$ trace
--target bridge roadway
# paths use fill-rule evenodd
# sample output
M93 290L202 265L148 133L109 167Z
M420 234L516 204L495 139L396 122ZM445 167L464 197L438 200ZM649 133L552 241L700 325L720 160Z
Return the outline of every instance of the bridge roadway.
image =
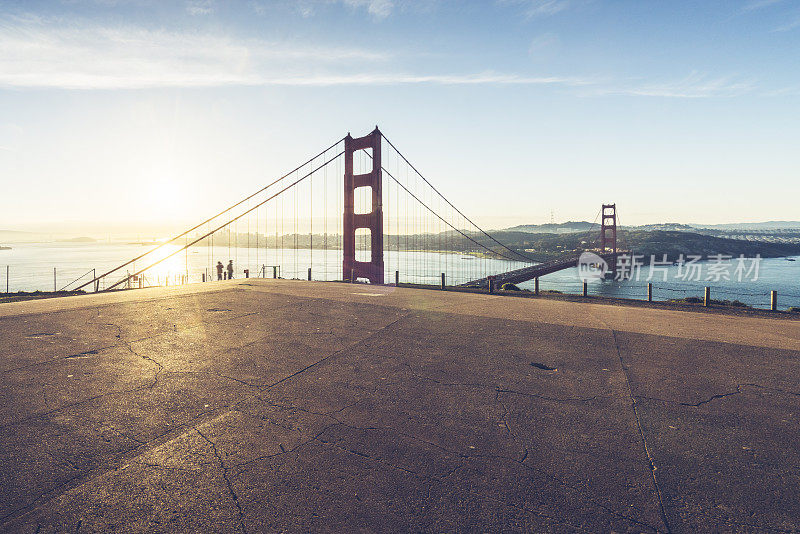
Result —
M495 285L499 288L505 283L518 284L539 277L576 266L580 257L580 253L560 257L534 265L528 266L494 276ZM488 289L488 278L482 278L459 285L463 287L479 288ZM597 254L610 264L616 261L616 256L622 252L613 253Z
M800 528L800 384L800 321L777 317L604 304L346 284L271 280L233 281L4 304L0 305L0 399L0 530L7 532L90 532L439 531L624 532L795 531Z

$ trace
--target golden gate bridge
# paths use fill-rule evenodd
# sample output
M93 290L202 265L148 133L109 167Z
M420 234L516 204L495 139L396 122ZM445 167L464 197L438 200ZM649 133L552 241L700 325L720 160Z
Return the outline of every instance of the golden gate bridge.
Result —
M519 283L577 265L580 250L540 263L523 250L505 244L475 223L438 190L377 127L370 133L357 139L348 134L279 178L207 219L151 249L79 285L76 290L92 287L97 291L205 281L228 277L217 270L232 260L237 276L286 277L316 280L362 281L374 284L429 284L448 273L450 285L485 289L491 283ZM594 251L613 266L618 252L616 205L603 205L598 242L587 243L585 249ZM171 272L157 281L152 273L167 262Z

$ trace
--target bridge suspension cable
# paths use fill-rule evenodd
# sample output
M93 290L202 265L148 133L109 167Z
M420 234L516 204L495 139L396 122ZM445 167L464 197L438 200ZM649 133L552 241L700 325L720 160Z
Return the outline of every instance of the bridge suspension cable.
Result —
M489 252L500 256L511 261L518 261L513 258L493 250L471 237L466 233L460 230L441 215L435 211L427 204L398 180L389 170L382 166L382 171L388 176L408 194L418 202L423 207L429 211L434 216L450 228L454 230L466 239ZM469 222L490 238L499 243L498 241L482 230L459 211L443 196L436 189L431 186L434 191ZM513 250L500 243L505 248L513 252ZM516 254L523 257L526 257L518 253Z
M223 228L229 228L230 223L236 221L287 191L311 176L321 168L319 168L309 172L274 194L239 215L189 243L146 267L129 276L137 276L166 260L187 249L193 245L212 235ZM323 166L325 166L343 154L343 152L341 152L324 163ZM122 284L125 280L121 280L106 289L113 289ZM295 240L297 235L295 231Z
M533 259L510 248L482 229L456 207L434 186L421 173L395 146L386 136L382 134L383 138L387 143L426 184L438 195L454 210L481 233L505 249L527 262L536 262Z
M201 227L244 203L277 184L335 147L343 141L343 137L327 148L287 173L271 182L254 193L230 206L191 228L181 233L138 256L100 275L76 288L76 291L82 289L92 283L105 278L109 275L155 252L168 244L172 243L194 231Z

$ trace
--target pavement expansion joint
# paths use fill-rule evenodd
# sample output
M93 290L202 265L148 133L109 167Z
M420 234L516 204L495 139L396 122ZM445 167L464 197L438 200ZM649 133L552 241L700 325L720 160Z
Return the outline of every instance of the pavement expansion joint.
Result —
M672 532L665 508L663 496L656 472L658 468L652 455L641 421L637 405L637 400L633 392L628 370L625 365L615 330L609 328L612 336L613 342L625 380L628 391L635 420L647 461L650 467L652 480L659 507L661 518L667 533Z

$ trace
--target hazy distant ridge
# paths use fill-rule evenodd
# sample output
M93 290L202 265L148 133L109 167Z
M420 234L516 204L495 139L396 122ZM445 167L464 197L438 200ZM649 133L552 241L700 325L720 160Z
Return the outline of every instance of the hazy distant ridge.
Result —
M766 222L744 223L707 224L660 223L623 227L628 229L645 230L683 231L691 232L699 229L720 230L762 231L767 230L800 230L800 221L764 221ZM518 225L504 230L511 232L542 233L553 233L558 234L589 231L595 228L599 228L599 224L585 221L570 221L563 223L553 223Z

